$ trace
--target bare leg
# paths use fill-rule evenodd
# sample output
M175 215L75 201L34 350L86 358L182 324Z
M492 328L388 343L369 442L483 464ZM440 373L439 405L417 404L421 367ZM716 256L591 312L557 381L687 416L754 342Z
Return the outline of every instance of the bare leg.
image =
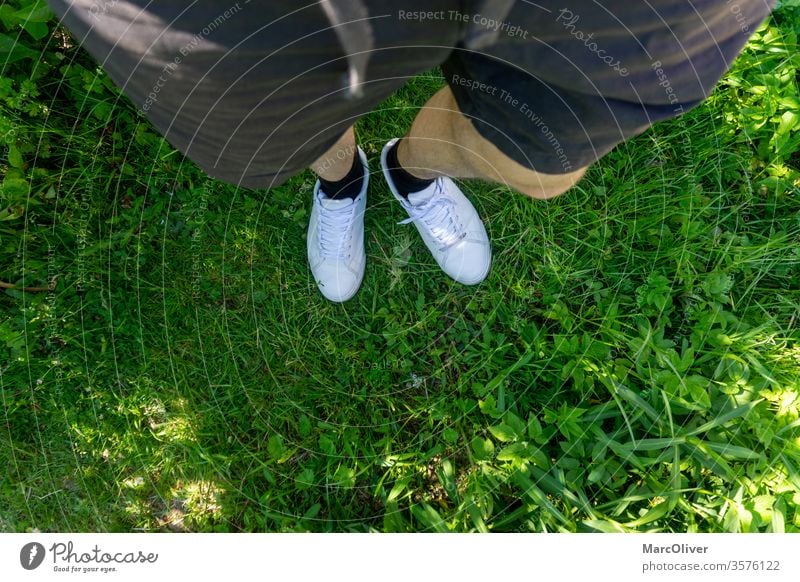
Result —
M415 119L408 135L401 141L398 151L398 161L410 173L421 178L433 178L440 175L452 177L476 178L507 185L529 196L540 199L552 198L566 191L582 177L586 168L564 175L543 174L527 168L508 157L476 131L471 122L461 113L449 87L445 87L436 93L425 105Z
M333 182L343 179L347 175L353 164L353 158L357 151L354 130L352 125L340 138L336 143L313 163L310 167L319 177L325 180Z

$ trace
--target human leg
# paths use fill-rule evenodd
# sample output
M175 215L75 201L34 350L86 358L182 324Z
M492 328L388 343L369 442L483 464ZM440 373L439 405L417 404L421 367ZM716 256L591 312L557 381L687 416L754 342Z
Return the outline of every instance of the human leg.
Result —
M321 179L330 182L334 182L342 180L346 176L353 165L356 155L357 148L355 134L353 126L350 126L342 135L328 150L312 163L310 167L317 175Z
M503 182L535 198L550 198L566 190L582 176L586 168L621 143L645 131L656 122L678 116L699 104L709 93L772 6L775 0L741 0L734 11L715 2L688 3L677 0L662 0L641 4L612 0L602 4L584 0L558 10L528 3L515 3L502 24L496 42L477 51L457 47L442 67L450 92L442 90L423 108L411 131L399 150L400 160L429 174L440 171ZM434 143L446 139L451 145Z
M403 168L421 178L434 178L441 175L458 178L476 178L491 182L505 184L526 195L541 199L548 199L565 192L582 177L586 169L582 168L565 174L545 174L524 166L504 154L491 142L478 133L471 121L462 114L450 88L445 86L427 102L415 119L409 132L398 145L398 160Z
M572 8L555 11L537 5L517 3L497 29L503 29L494 42L478 51L457 46L442 67L448 87L441 90L424 105L407 134L390 156L410 175L448 185L439 192L460 192L449 177L472 177L506 184L531 197L545 199L564 193L583 176L588 166L622 142L648 129L654 122L679 115L702 101L748 38L741 19L710 3L699 8L679 1L667 0L637 6L619 2L618 10L587 1L574 3ZM409 214L442 268L446 271L433 232L456 233L465 229L442 227L452 216L443 212L435 215L442 220L417 217L407 198L397 194L390 174L386 176L392 190ZM771 0L744 0L740 14L752 29L767 14ZM474 216L474 210L467 202L464 216Z

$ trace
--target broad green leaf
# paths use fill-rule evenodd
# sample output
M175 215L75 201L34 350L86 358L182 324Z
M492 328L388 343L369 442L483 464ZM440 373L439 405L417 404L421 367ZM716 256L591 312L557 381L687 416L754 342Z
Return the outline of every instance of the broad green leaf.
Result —
M498 419L502 417L503 413L496 406L496 402L493 396L489 393L484 400L479 400L478 404L480 409L482 413L493 418Z
M760 399L748 403L726 413L718 416L712 420L688 432L686 436L695 436L724 425L734 419L746 415L757 405L764 400Z
M41 23L49 21L54 15L44 0L36 0L35 2L23 3L23 7L22 7L14 13L14 16L22 22L37 22Z
M21 169L24 165L24 160L19 150L15 145L10 145L8 152L8 158L9 164L13 167Z
M633 451L634 450L648 451L657 450L662 450L667 448L685 443L685 439L681 436L676 438L663 438L641 439L633 443L629 443Z
M726 443L718 443L706 441L706 445L713 450L728 458L746 460L755 460L763 458L764 455L745 447L733 445Z
M786 506L782 497L779 497L775 503L773 508L769 530L774 533L785 533L785 522Z
M591 519L589 520L585 520L581 523L592 529L605 533L626 533L630 530L626 529L620 524L611 520Z
M401 479L395 483L387 497L387 503L395 502L400 496L407 488L408 484L408 479Z
M476 436L471 443L471 449L476 460L482 461L491 459L494 453L495 446L490 439L486 439Z
M509 445L500 450L497 455L497 459L501 461L522 461L527 460L526 451L526 446L524 443L516 442Z
M316 503L310 507L303 515L303 519L314 519L318 514L321 508L321 503Z
M522 438L526 431L526 427L525 422L512 412L508 411L510 412L506 412L503 418L503 423L511 428L517 438Z
M267 449L270 456L276 459L281 457L285 450L282 437L276 434L271 436L268 441L267 445Z
M29 193L30 185L29 181L21 178L11 177L11 172L10 170L0 186L0 193L5 199L7 204L24 204ZM19 170L14 171L19 172Z
M0 61L6 65L25 59L39 59L39 53L30 49L13 38L4 34L0 34Z
M657 505L649 509L644 515L637 519L623 525L627 527L634 528L653 522L666 516L669 512L669 504L666 502L662 502Z
M302 437L308 437L311 433L312 429L312 425L310 420L308 416L304 414L300 417L298 425L298 431Z
M489 427L489 431L496 439L502 442L509 442L515 440L517 437L517 435L513 429L507 425L503 423L495 426Z
M333 478L335 483L341 487L348 488L353 488L355 485L355 470L344 465L340 465L336 471Z
M23 29L35 40L40 40L46 37L49 33L49 29L47 25L42 22L31 21L27 21L22 24Z
M308 489L314 485L314 472L312 468L306 467L296 476L295 481L295 486L300 490L304 490Z
M529 438L538 442L538 440L542 433L542 428L541 424L535 414L531 413L528 417L527 433Z

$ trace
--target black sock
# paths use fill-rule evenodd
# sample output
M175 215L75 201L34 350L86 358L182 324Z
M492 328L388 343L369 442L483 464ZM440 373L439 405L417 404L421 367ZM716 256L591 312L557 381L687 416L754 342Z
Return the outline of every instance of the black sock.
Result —
M430 186L435 180L433 179L426 180L414 176L402 168L397 158L397 152L400 141L399 139L387 154L387 163L390 175L394 184L400 195L406 198L409 194L418 192Z
M353 164L347 175L339 181L329 181L319 178L322 192L327 198L338 199L348 198L355 199L358 195L363 187L364 175L364 171L359 154L356 152L354 156Z

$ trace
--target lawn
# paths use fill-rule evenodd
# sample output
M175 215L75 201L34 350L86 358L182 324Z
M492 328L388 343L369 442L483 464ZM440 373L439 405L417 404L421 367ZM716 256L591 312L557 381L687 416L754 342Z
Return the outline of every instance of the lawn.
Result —
M0 280L8 284L0 296L0 531L658 531L677 532L800 531L800 66L798 1L786 1L758 31L710 99L683 117L660 124L605 156L570 192L550 202L532 201L506 188L473 181L461 183L486 223L495 255L490 277L477 288L460 286L440 272L418 236L380 178L371 183L366 220L367 271L360 293L342 306L323 299L307 269L305 240L314 176L307 171L272 191L243 190L210 179L166 143L37 1L12 0L0 6ZM357 124L357 134L375 173L383 143L406 132L418 109L444 82L436 69L419 76Z

